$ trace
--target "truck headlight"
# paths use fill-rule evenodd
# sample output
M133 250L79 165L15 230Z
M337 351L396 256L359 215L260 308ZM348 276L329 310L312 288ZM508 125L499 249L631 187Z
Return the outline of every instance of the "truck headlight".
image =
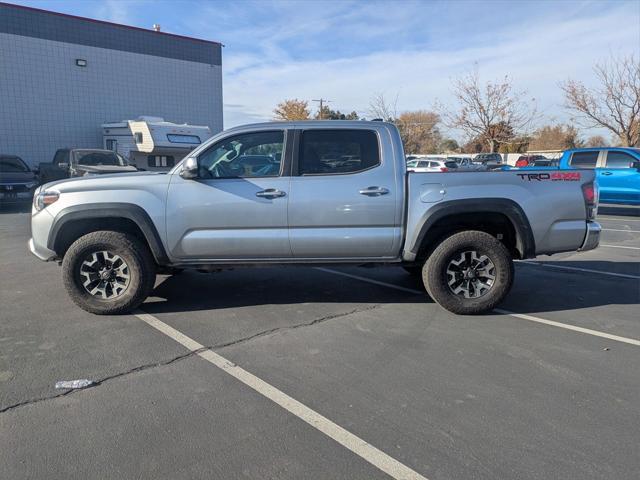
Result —
M34 206L37 211L39 211L56 202L59 198L59 193L54 191L43 191L34 196Z

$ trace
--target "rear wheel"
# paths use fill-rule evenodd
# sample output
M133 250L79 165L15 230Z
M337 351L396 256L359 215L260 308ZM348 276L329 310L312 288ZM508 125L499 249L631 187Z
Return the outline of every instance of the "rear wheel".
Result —
M452 235L444 240L433 252L423 267L422 275L424 284L430 296L445 309L458 314L478 314L491 310L504 299L512 286L514 273L513 262L509 252L505 246L493 236L481 231L466 231Z
M74 242L64 256L63 265L63 280L68 293L72 300L84 310L97 314L119 314L129 312L143 302L153 288L155 280L155 263L146 245L133 235L112 231L96 231L83 236Z

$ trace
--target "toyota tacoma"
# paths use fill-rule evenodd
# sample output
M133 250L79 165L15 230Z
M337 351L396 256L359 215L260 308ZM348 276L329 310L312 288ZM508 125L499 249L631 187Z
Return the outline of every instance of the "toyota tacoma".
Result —
M493 309L508 293L514 280L513 261L548 254L597 248L601 228L595 221L598 196L593 170L551 170L545 175L516 171L408 173L400 135L393 124L375 121L310 121L268 123L231 128L208 140L167 173L139 172L66 179L41 186L33 198L31 252L42 260L61 262L64 284L72 300L84 310L98 314L126 313L141 304L153 289L156 273L188 268L211 270L244 266L307 264L397 265L420 277L428 294L445 309L458 314L476 314Z

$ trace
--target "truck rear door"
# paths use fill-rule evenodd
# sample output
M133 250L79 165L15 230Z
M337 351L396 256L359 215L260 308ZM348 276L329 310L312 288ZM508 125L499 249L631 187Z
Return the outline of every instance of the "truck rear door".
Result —
M360 128L312 128L297 131L297 148L294 154L288 212L291 249L295 258L323 259L371 258L394 257L398 255L401 237L402 205L402 188L388 131L383 128L366 127Z

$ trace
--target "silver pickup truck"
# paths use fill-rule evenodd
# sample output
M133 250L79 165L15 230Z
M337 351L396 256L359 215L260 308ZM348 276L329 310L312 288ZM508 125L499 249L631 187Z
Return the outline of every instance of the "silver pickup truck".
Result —
M400 136L395 126L384 122L312 121L256 124L229 129L210 139L167 173L140 172L64 180L40 186L34 197L30 251L42 260L56 260L62 263L64 284L73 301L87 311L99 314L124 313L140 305L153 289L156 273L188 268L209 269L280 264L383 264L400 266L421 277L428 294L443 307L458 314L475 314L492 309L507 295L514 278L513 260L560 252L596 249L601 227L594 221L597 207L597 191L592 170L407 173Z

